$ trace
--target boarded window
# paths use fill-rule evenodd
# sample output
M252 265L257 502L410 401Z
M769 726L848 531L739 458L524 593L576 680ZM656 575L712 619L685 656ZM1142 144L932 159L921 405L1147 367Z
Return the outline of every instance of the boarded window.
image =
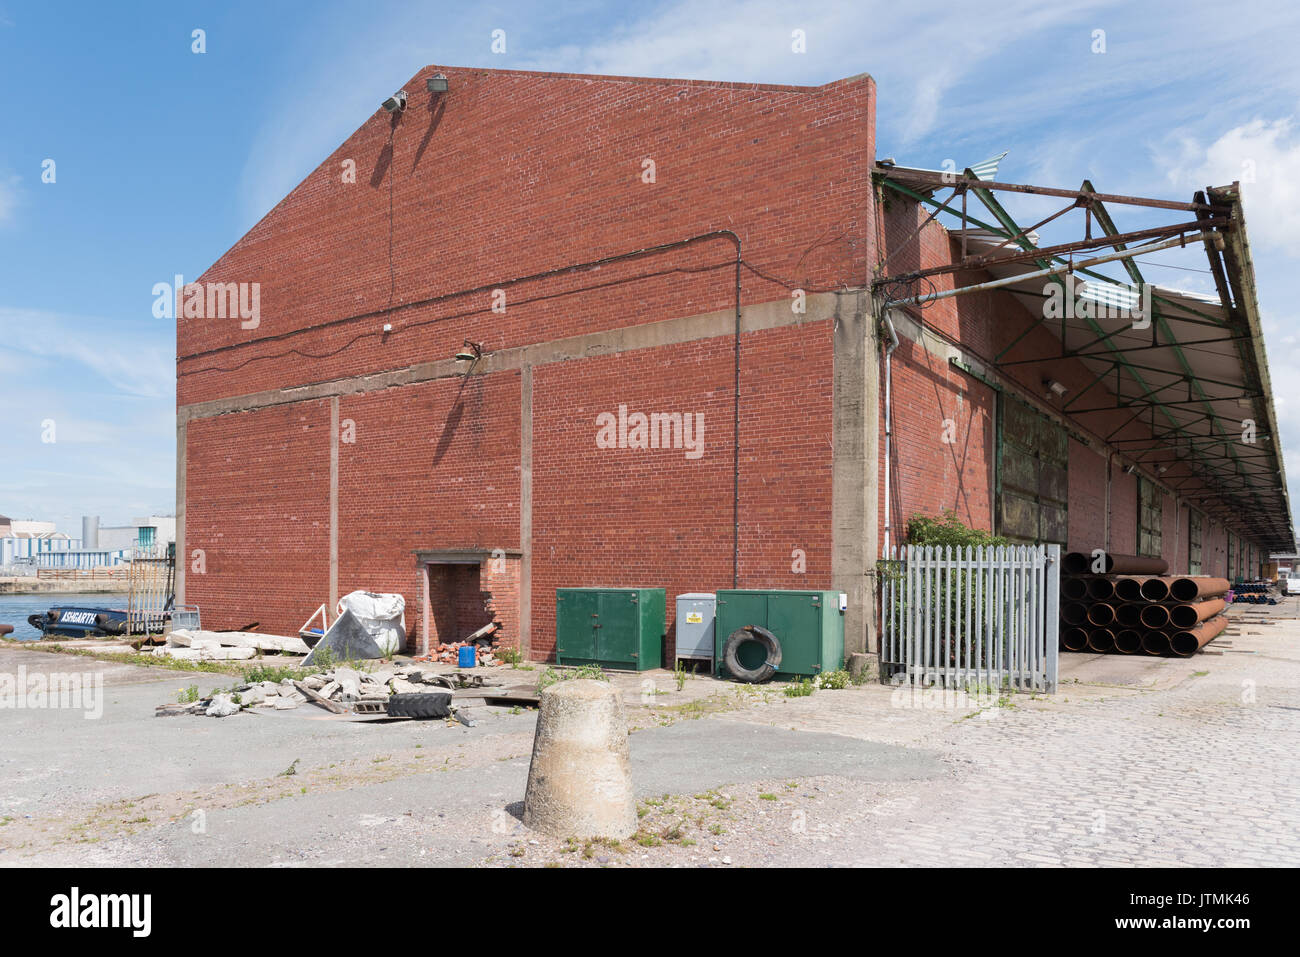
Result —
M1067 514L1069 437L1064 428L1020 400L1004 393L999 396L998 414L997 533L1018 542L1065 544L1068 531Z
M1189 528L1188 537L1189 551L1188 574L1193 575L1202 575L1202 549L1201 545L1202 527L1202 520L1199 513L1189 510Z
M1155 484L1138 476L1138 555L1160 558L1162 552L1162 493Z

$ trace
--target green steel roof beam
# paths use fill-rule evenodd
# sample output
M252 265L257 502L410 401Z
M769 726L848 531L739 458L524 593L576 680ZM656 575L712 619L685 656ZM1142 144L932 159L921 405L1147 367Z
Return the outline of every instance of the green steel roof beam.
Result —
M1001 205L989 190L972 188L972 191L1001 224L1004 237L1016 243L1028 252L1036 248L1024 237L1017 238L1019 228L1012 217ZM1122 353L1109 347L1114 354L1117 362L1139 386L1145 392L1150 391L1150 387L1139 372L1126 360ZM1178 432L1182 431L1179 421L1165 408L1164 415L1174 430ZM1090 318L1084 318L1094 334L1100 336L1104 331ZM1038 268L1048 268L1049 264L1044 260L1037 260ZM1212 487L1217 487L1217 483L1212 483Z
M1178 364L1189 379L1189 384L1205 402L1206 412L1211 411L1206 394L1200 381L1195 375L1171 328L1158 309L1154 309L1154 298L1152 320L1165 338L1165 344L1172 349ZM1117 235L1119 231L1102 202L1095 199L1092 204L1093 212L1104 233L1109 236ZM1145 281L1139 268L1130 258L1123 261L1126 270L1135 283L1145 286ZM1083 189L1090 193L1095 192L1090 181L1084 180ZM1259 498L1257 493L1251 497L1256 507L1262 507ZM1247 365L1243 360L1242 365L1243 373L1247 373ZM1230 310L1230 304L1224 302L1223 309ZM1125 245L1121 244L1116 248L1125 249ZM1212 418L1211 423L1212 430L1215 422Z

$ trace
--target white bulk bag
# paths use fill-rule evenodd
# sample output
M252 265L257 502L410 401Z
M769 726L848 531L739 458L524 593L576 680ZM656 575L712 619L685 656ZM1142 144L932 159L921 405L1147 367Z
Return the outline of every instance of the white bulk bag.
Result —
M341 615L345 610L350 611L359 621L384 654L390 655L405 648L406 637L403 596L399 594L373 593L359 590L340 597L336 612Z

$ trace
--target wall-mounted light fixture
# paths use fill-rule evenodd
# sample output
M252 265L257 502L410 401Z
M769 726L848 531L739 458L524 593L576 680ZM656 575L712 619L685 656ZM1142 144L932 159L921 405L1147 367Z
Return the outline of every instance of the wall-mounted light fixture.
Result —
M429 93L436 94L444 93L448 91L448 79L440 72L426 79L426 88Z
M382 102L382 108L390 114L399 113L405 110L407 103L407 94L405 90L400 90Z
M1043 380L1043 386L1050 393L1054 394L1059 397L1064 396L1068 391L1068 387L1056 380L1048 378Z
M473 342L465 339L463 344L464 348L453 357L457 361L468 361L475 364L482 356L483 352L481 344Z

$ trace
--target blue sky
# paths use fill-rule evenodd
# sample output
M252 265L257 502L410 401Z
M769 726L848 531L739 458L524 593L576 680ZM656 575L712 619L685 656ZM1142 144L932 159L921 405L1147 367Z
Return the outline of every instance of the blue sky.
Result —
M1246 161L1256 170L1245 199L1293 501L1300 497L1300 215L1300 72L1295 52L1300 12L1292 3L1049 3L1011 0L964 15L954 4L741 2L440 4L423 2L23 3L0 0L0 514L56 520L62 530L79 533L79 515L99 514L107 524L174 508L174 324L152 317L152 286L179 273L194 279L374 111L380 101L425 63L786 83L818 83L869 71L879 84L878 153L912 165L967 164L1008 149L999 179L1070 187L1089 177L1101 191L1189 199L1194 189L1240 179ZM1151 267L1151 281L1209 292L1205 272ZM1025 223L1051 211L1028 197L1007 204ZM1158 261L1203 270L1204 255L1166 253ZM794 29L807 33L807 54L790 52ZM490 52L494 29L506 30L506 54ZM206 31L206 53L190 51L194 29ZM42 162L55 160L55 183L42 183ZM1140 227L1143 218L1117 215L1121 229ZM56 442L41 442L45 421L54 420ZM1096 30L1105 31L1106 52L1093 53Z

